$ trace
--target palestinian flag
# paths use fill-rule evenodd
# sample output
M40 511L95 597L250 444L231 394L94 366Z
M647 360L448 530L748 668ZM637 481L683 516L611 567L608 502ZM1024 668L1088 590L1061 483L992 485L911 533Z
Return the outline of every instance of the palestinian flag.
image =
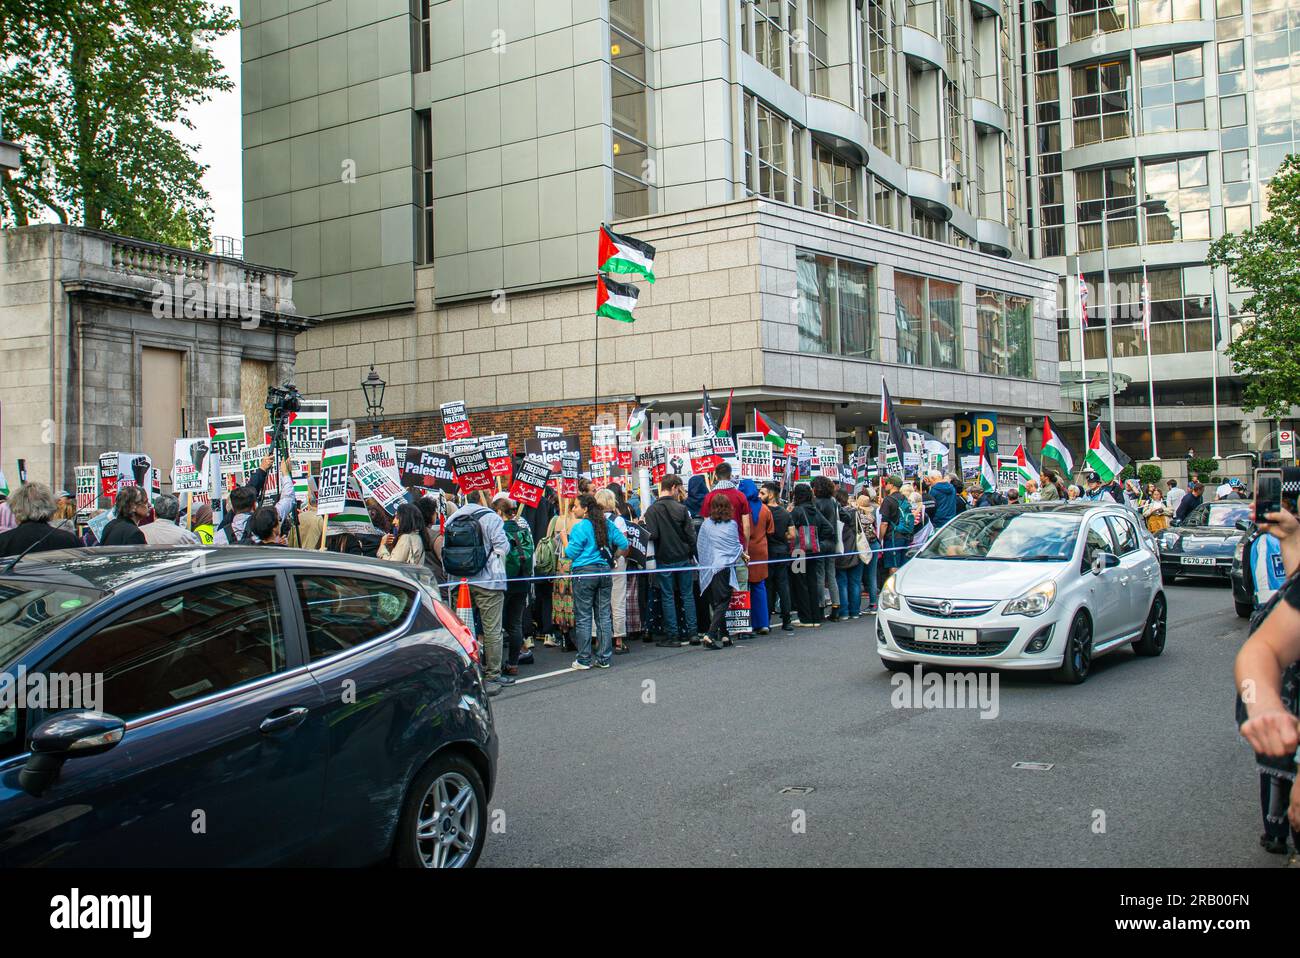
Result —
M1125 466L1132 460L1116 447L1098 424L1094 429L1085 460L1086 465L1100 476L1103 483L1108 483L1116 479Z
M902 427L898 421L894 405L882 375L881 394L881 416L880 423L884 428L889 441L893 446L896 455L901 467L903 454L910 448L906 441ZM886 456L885 443L879 441L881 467L883 472Z
M716 430L716 434L725 437L729 437L731 433L732 402L734 397L734 387L730 393L727 405L722 417L717 426Z
M627 429L633 442L645 440L648 423L648 413L654 402L636 406L629 415Z
M655 255L655 248L634 238L615 233L602 224L599 238L598 261L597 269L602 272L641 275L652 285L655 281L653 266Z
M988 492L995 491L997 486L997 478L995 469L989 460L985 441L981 441L980 450L980 472L979 479L981 488Z
M703 400L701 410L704 432L705 435L712 435L716 433L715 422L713 416L713 407L706 387L702 386Z
M614 319L621 322L630 323L634 321L633 312L640 293L635 286L618 283L600 275L597 282L597 315Z
M1077 291L1082 327L1086 329L1088 325L1088 289L1082 273L1079 273L1077 279Z
M765 440L771 444L777 452L783 452L787 443L787 432L785 428L774 420L770 419L756 409L755 414L755 431L762 433Z
M1044 462L1052 459L1059 467L1063 478L1067 477L1072 474L1074 467L1073 455L1067 444L1055 429L1049 417L1044 419L1042 444L1040 454Z
M1018 488L1022 500L1027 491L1026 486L1029 480L1038 481L1040 477L1037 469L1029 460L1023 442L1016 447L1015 454L1019 479Z

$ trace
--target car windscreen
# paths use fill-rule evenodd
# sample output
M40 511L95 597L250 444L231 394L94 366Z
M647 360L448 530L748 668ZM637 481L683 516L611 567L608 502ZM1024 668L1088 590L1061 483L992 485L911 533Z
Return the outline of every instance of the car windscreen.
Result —
M0 579L0 667L13 661L62 622L82 612L102 597L103 593L97 590L58 583L49 583L20 579Z
M1193 511L1186 525L1231 528L1235 528L1237 521L1241 519L1253 520L1253 503L1244 501L1227 503L1204 504Z
M960 515L941 528L919 554L921 558L946 560L965 559L1013 561L1066 561L1072 557L1081 520L1078 515L976 509Z

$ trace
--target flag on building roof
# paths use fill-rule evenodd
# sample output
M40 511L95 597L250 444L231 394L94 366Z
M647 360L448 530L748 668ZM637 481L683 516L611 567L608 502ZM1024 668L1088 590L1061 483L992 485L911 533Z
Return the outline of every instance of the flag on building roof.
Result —
M1099 476L1104 484L1114 480L1131 460L1114 445L1099 424L1094 429L1085 460L1086 465Z
M614 233L606 226L602 225L599 238L598 261L598 270L610 273L642 275L652 285L655 281L653 269L656 248L635 238Z
M616 282L600 275L597 281L597 315L610 318L622 322L630 323L634 321L633 311L639 296L639 291L635 286Z
M981 440L980 447L980 472L979 479L981 487L986 491L991 492L995 490L997 485L995 469L989 460L985 440Z
M1053 460L1060 468L1063 478L1067 477L1073 472L1074 464L1073 454L1061 435L1057 433L1049 417L1045 417L1043 428L1042 444L1040 454L1044 461Z
M774 446L777 452L783 451L787 441L787 431L782 425L767 417L756 409L755 414L755 430L763 434L765 440Z

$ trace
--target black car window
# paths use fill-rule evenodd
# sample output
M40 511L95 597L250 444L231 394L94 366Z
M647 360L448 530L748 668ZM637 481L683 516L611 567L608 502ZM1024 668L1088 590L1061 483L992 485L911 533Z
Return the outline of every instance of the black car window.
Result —
M1118 516L1107 516L1107 521L1110 525L1117 548L1116 554L1120 556L1126 555L1139 549L1139 541L1135 528L1127 518Z
M296 588L303 616L310 660L315 661L348 649L389 632L406 619L416 599L415 591L389 582L338 575L297 575Z
M1083 560L1083 570L1088 570L1099 554L1106 553L1114 553L1115 549L1103 517L1097 517L1090 521L1087 529Z
M284 669L285 641L274 576L259 576L198 584L142 605L89 636L50 667L50 671L70 675L103 675L101 710L127 720L233 687Z

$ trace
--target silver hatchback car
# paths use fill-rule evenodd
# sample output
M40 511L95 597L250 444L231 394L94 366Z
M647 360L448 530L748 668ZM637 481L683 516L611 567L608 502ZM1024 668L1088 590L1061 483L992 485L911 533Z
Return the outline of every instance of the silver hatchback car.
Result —
M1119 505L1092 503L1045 503L971 509L951 520L881 587L876 629L877 651L890 671L907 671L915 664L982 666L1011 670L1055 669L1063 682L1084 682L1094 657L1130 644L1139 655L1159 656L1165 645L1167 610L1156 543L1132 510Z

